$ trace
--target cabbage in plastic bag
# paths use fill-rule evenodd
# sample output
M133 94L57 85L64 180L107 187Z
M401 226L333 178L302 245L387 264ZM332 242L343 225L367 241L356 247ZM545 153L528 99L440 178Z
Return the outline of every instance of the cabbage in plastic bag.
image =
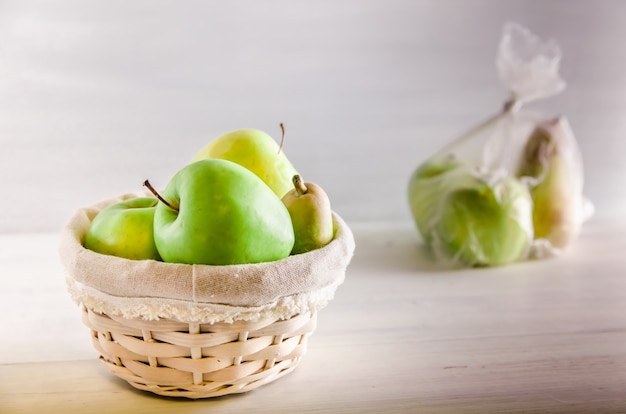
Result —
M525 103L553 95L563 90L565 85L558 72L561 53L554 41L542 42L521 25L507 23L500 43L497 58L498 74L512 95L501 111L461 136L420 165L409 180L408 195L411 211L417 227L425 242L439 259L460 266L489 266L502 265L533 257L556 256L574 240L584 219L582 189L582 163L576 141L564 117L552 117L520 110Z
M532 206L531 196L526 185L501 171L480 171L474 168L461 165L453 158L449 158L446 162L427 163L418 169L410 181L411 206L419 230L439 259L470 266L490 266L506 264L518 260L527 255L533 239Z

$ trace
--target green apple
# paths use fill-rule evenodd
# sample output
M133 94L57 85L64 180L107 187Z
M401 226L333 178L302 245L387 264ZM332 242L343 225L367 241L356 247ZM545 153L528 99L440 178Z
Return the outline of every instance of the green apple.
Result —
M522 259L527 253L533 238L532 213L532 199L527 186L517 179L501 171L482 171L457 159L452 156L431 159L423 163L411 176L408 188L408 197L412 215L417 227L425 242L439 258L464 266L490 266L501 265Z
M153 236L153 221L158 200L150 197L138 197L121 201L106 207L97 214L91 223L85 238L84 244L86 248L99 253L131 259L142 260L149 259L160 260Z
M463 165L464 164L453 156L446 157L428 160L422 164L416 169L412 178L415 179L422 179L433 178L439 176L455 169Z
M197 153L192 162L204 159L210 159L214 158L228 160L241 165L253 172L267 184L276 195L280 198L292 188L291 179L297 172L288 159L282 149L272 137L263 131L252 129L240 129L222 135L209 143Z
M467 181L464 165L453 157L446 157L442 159L434 159L428 160L419 166L410 177L408 188L408 196L409 206L417 228L426 243L430 242L431 228L439 208L438 204L443 194L452 188L456 188L463 185L463 181Z
M155 240L157 248L164 261L177 263L223 265L268 262L288 257L294 244L294 235L289 213L282 202L261 179L249 170L233 162L219 159L206 159L189 164L176 173L159 197L164 202L157 205L154 221Z
M533 238L532 209L532 200L528 188L518 180L511 176L496 177L480 177L472 175L473 184L460 186L445 193L437 205L437 213L431 228L430 240L435 252L459 264L467 266L494 266L507 264L523 259L528 252Z
M295 241L292 254L299 254L323 247L333 239L334 233L333 220L331 206L329 198L324 190L317 184L308 182L304 183L300 175L295 174L292 180L294 188L285 194L282 199L290 214L295 236Z

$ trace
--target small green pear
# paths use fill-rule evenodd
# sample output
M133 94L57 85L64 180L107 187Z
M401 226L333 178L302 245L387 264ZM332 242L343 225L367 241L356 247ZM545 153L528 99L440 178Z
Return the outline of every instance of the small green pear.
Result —
M280 199L292 188L291 179L297 172L282 150L282 142L284 142L284 129L281 123L281 128L283 132L283 138L280 145L268 134L262 131L254 129L241 129L229 132L213 140L198 152L192 161L214 158L227 160L238 164L250 170L269 186Z
M294 231L295 241L291 254L298 254L303 253L323 247L333 239L334 235L333 219L330 201L325 191L318 184L303 181L300 175L297 174L292 177L293 188L285 194L282 200L290 214Z

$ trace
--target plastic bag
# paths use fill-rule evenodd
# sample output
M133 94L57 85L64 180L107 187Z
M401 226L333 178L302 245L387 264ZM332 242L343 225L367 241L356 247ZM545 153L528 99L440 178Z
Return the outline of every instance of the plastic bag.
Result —
M499 76L511 95L501 111L456 139L420 165L410 178L408 190L409 202L418 231L438 259L459 266L496 266L532 258L540 258L558 255L573 242L589 212L583 196L583 167L578 145L565 116L552 116L521 110L526 103L555 95L566 87L559 74L561 52L555 41L543 42L523 27L512 22L505 26L496 61Z

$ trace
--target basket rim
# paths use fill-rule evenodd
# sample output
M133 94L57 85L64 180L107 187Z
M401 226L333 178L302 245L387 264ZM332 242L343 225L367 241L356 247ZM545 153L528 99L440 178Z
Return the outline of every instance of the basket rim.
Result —
M196 265L168 263L151 260L134 260L100 254L87 249L83 245L85 235L91 222L101 209L116 202L145 195L137 193L129 193L78 209L71 217L61 231L59 250L60 257L66 271L66 281L73 300L94 308L129 316L142 317L149 319L177 316L190 321L249 319L278 307L280 313L287 316L304 311L310 306L315 310L324 306L333 297L335 289L344 281L346 269L354 253L355 245L354 237L348 225L334 211L335 236L330 243L319 249L273 262L239 265Z
M334 297L336 289L343 283L344 279L340 279L334 284L315 291L283 297L269 303L259 306L234 306L222 304L191 304L186 301L158 298L126 297L113 296L89 287L68 277L65 281L72 300L77 304L84 306L97 313L118 316L128 319L137 319L157 321L162 320L174 320L185 323L206 323L211 324L219 322L230 323L241 321L251 323L270 318L284 320L299 314L310 313L315 313L324 308Z

